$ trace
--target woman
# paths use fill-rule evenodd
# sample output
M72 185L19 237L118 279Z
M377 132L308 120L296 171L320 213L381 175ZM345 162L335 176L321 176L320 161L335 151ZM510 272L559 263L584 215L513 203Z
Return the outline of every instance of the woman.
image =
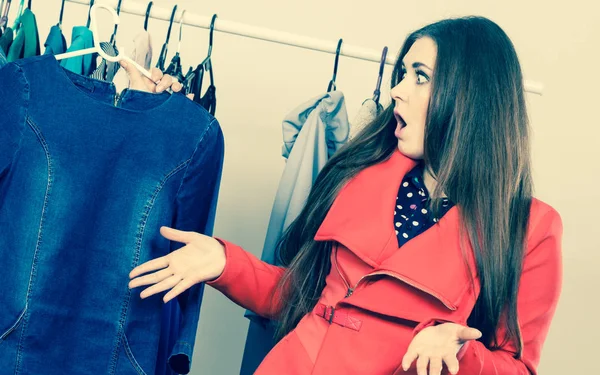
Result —
M163 299L167 302L197 282L207 282L241 306L278 321L278 343L261 364L256 374L440 374L445 366L451 374L536 374L541 350L560 295L562 272L560 247L562 226L559 214L548 205L532 197L529 133L521 70L514 47L505 33L493 22L480 16L439 21L410 34L402 48L392 76L391 105L371 124L339 151L320 173L303 211L282 237L278 251L285 268L267 264L232 243L193 233L162 227L161 235L186 245L164 257L142 264L131 272L130 288L154 284L141 293L142 298L170 289Z

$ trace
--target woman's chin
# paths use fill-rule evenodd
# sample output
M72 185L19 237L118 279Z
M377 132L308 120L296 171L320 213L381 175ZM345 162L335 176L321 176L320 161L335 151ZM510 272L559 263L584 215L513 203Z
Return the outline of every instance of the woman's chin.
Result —
M413 146L412 149L410 146L406 144L406 142L401 139L398 139L398 145L397 147L400 152L401 153L405 156L414 160L422 160L423 158L423 151L421 150L415 150Z

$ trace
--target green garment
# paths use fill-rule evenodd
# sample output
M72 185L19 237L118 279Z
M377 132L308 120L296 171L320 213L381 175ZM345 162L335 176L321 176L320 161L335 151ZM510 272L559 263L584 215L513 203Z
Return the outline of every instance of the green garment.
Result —
M8 61L11 62L24 58L40 55L40 49L37 25L35 16L30 9L25 9L19 20L19 26L17 30L15 38L8 52L7 57Z
M97 53L96 53L68 58L61 61L61 66L70 71L77 74L87 76L91 75L96 68L96 61ZM67 52L71 52L93 47L94 45L93 36L91 30L84 26L74 26L72 32L71 44L67 51Z
M5 31L1 37L0 38L0 47L4 53L6 56L13 41L13 31L10 27L6 27Z

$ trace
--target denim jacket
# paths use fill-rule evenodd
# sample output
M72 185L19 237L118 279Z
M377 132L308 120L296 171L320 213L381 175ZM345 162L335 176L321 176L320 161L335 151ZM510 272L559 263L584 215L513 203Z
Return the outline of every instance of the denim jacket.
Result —
M153 94L127 90L117 99L113 84L80 76L63 69L51 54L9 63L0 70L0 236L0 257L3 271L0 276L4 292L0 293L0 374L114 374L135 375L155 373L163 303L161 294L141 300L138 290L128 290L129 272L137 265L164 255L182 246L160 236L159 228L164 225L183 230L210 233L212 229L224 154L223 136L218 122L200 106L179 94ZM182 312L180 328L169 364L177 373L188 373L190 365L200 311L202 285L196 285L177 299Z

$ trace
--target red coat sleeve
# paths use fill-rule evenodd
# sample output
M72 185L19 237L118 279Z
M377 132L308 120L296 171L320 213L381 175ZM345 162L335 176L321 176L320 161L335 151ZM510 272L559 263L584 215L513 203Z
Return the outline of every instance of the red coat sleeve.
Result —
M225 246L226 260L226 265L221 275L216 279L205 283L217 289L238 305L266 318L273 319L279 310L278 301L280 301L276 288L286 268L272 265L262 261L239 246L221 239L216 239Z
M517 305L519 326L521 331L523 352L520 359L514 359L515 346L511 343L499 350L491 351L478 341L469 342L459 354L459 374L500 375L536 375L543 344L547 336L551 321L554 315L561 290L562 280L562 261L561 252L562 224L559 214L552 209L541 220L530 237L530 245L526 254L519 288ZM504 337L504 329L500 328L498 332L498 338L501 342Z

